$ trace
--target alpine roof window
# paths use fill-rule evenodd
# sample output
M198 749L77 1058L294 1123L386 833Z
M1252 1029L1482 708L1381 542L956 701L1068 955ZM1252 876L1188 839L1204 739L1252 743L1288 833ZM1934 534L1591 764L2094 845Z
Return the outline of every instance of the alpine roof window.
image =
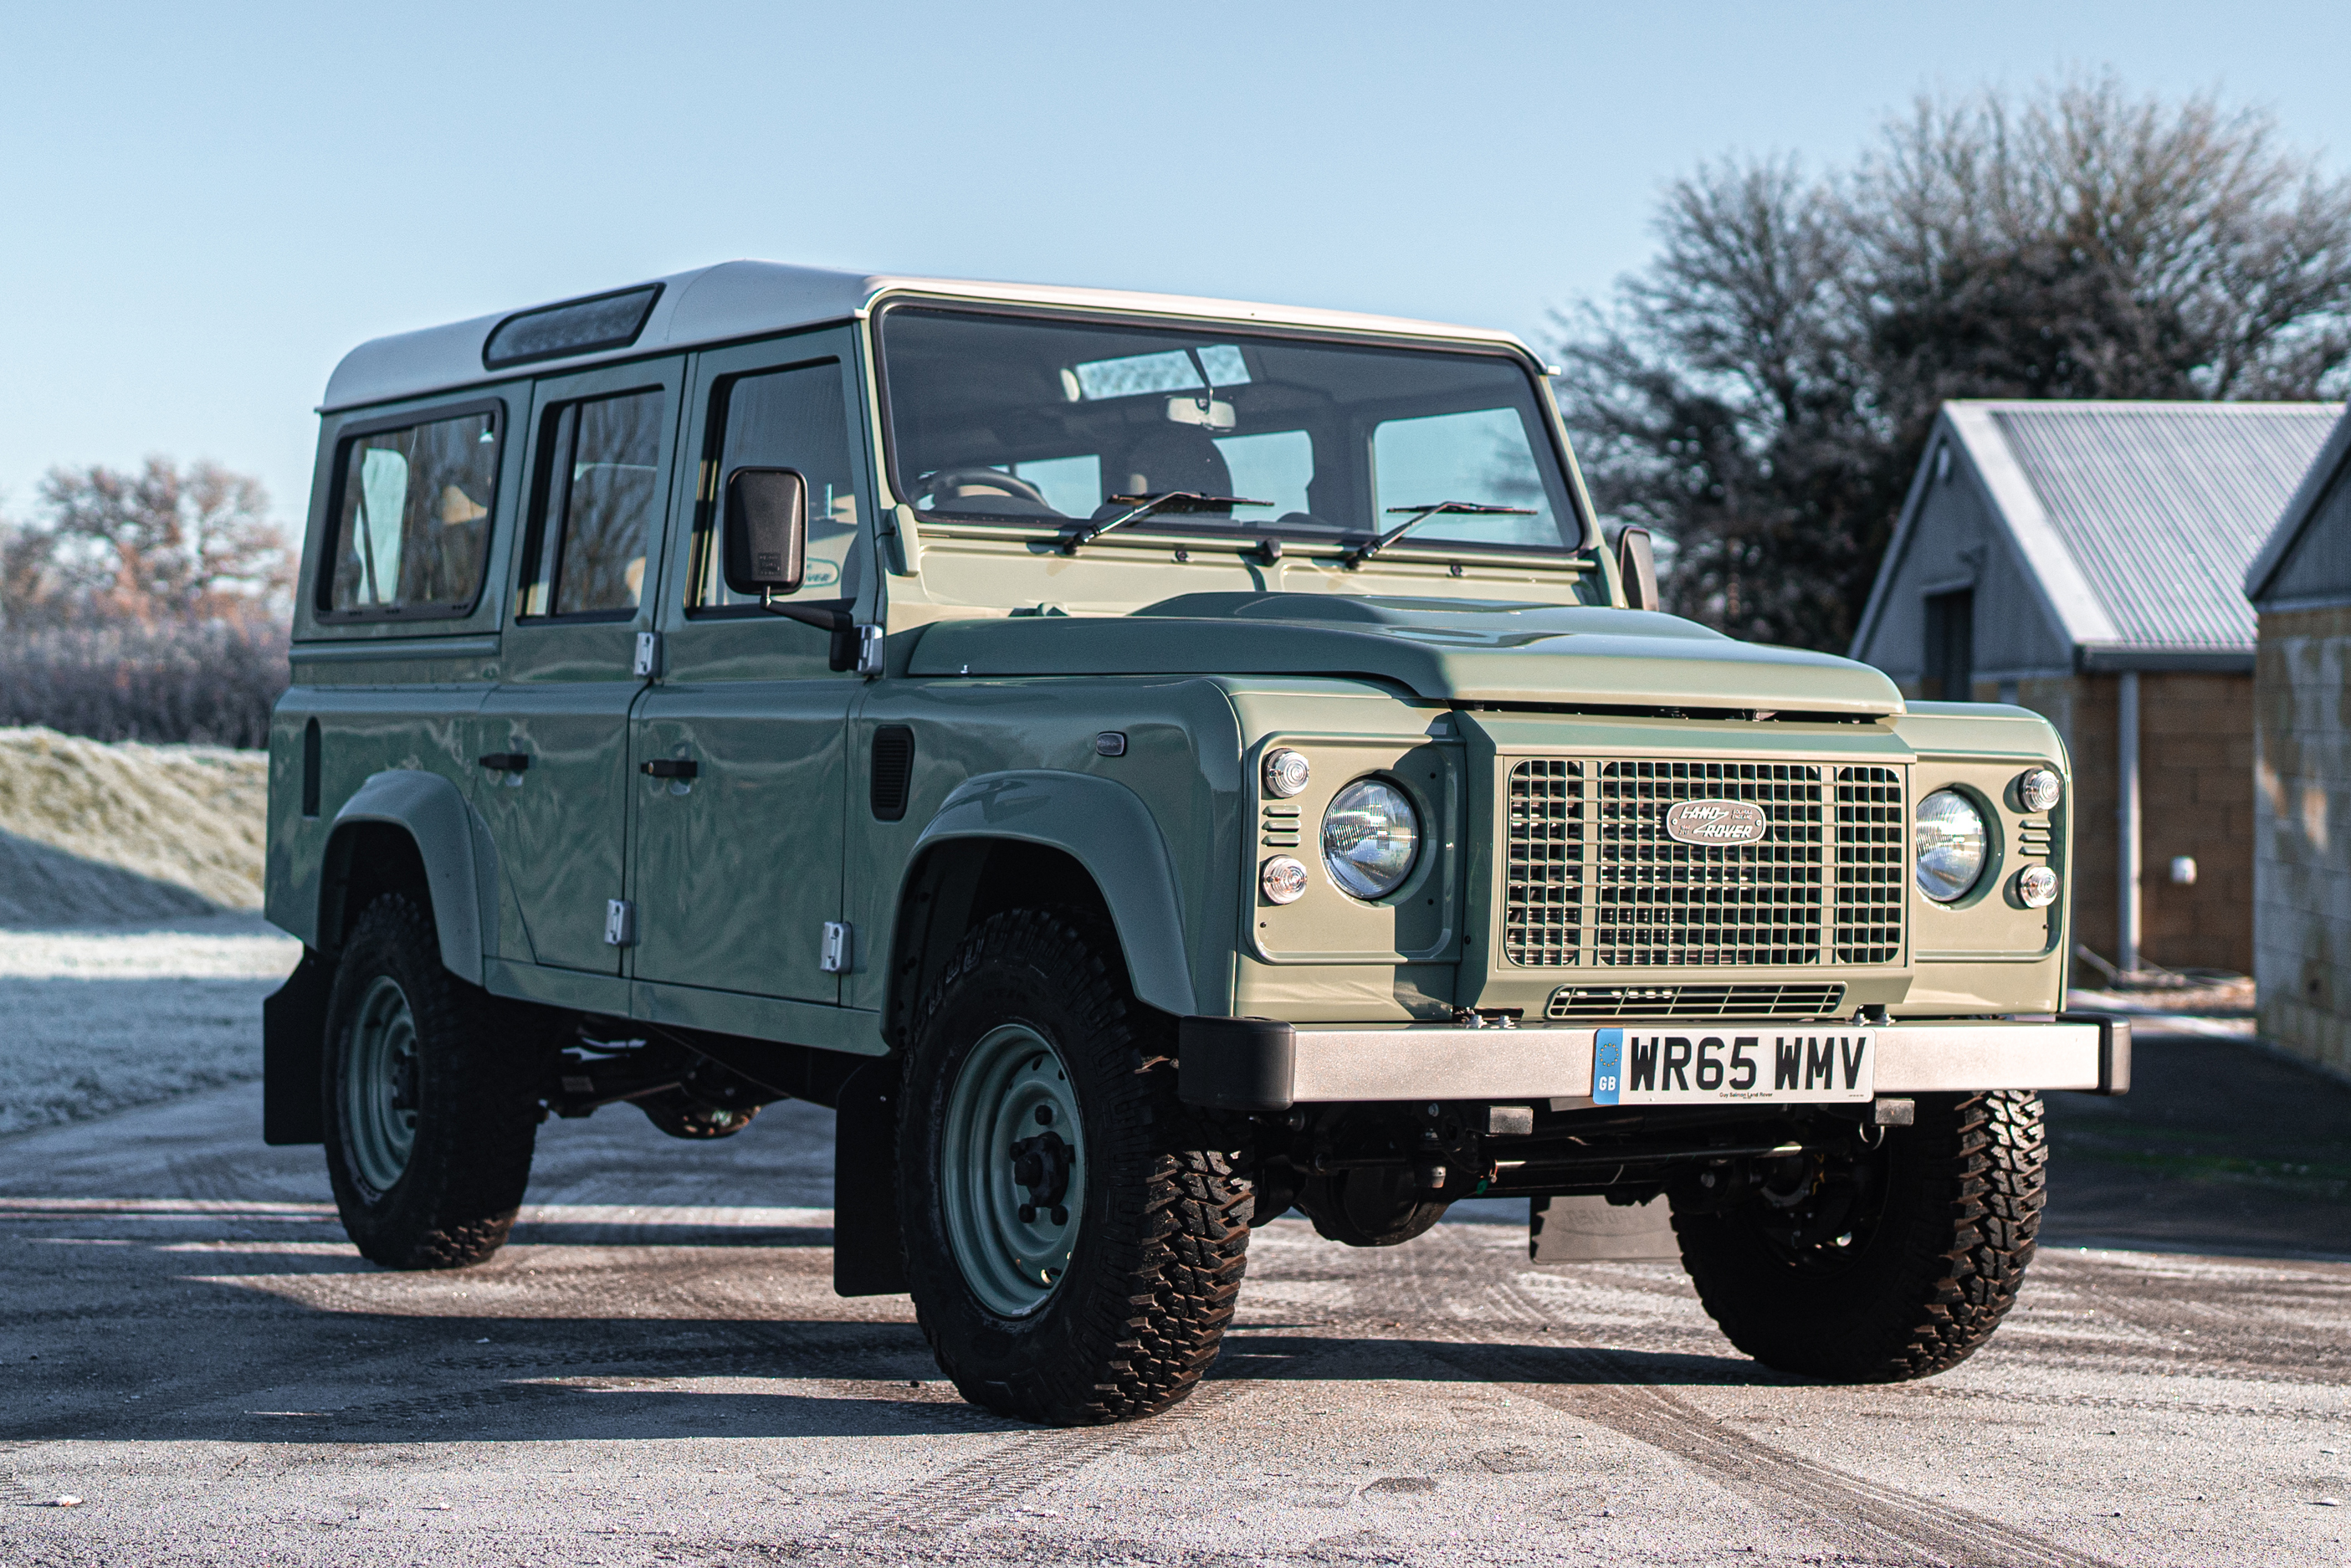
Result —
M483 352L484 366L493 370L546 360L628 347L636 340L662 289L657 283L523 312L507 318L488 335Z
M330 566L319 584L319 612L334 617L429 618L462 616L472 609L481 587L494 508L499 450L497 406L490 405L347 435L339 461Z

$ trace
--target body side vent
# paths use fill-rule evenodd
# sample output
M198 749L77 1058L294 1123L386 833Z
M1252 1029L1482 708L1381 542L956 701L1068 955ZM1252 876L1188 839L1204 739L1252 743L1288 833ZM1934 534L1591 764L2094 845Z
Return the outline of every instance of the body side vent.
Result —
M902 821L907 808L914 751L914 735L910 727L896 725L877 727L872 739L871 760L870 801L874 819L885 821Z

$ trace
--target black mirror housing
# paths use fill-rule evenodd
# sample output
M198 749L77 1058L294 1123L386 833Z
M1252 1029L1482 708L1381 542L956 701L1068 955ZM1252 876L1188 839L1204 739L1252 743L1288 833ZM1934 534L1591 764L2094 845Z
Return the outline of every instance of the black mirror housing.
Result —
M804 571L807 532L807 484L801 473L789 468L742 467L729 474L724 489L723 561L725 580L731 591L744 594L792 593L800 588Z
M1660 607L1651 534L1646 528L1628 527L1621 531L1618 543L1618 563L1628 608L1655 611Z

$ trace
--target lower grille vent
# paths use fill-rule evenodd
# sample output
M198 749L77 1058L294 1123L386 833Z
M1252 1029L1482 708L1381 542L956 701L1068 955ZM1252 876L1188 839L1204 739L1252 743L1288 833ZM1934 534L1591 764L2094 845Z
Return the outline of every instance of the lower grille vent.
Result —
M1723 986L1562 988L1552 996L1546 1016L1552 1020L1612 1018L1689 1019L1816 1019L1837 1015L1846 988L1841 985L1764 985Z

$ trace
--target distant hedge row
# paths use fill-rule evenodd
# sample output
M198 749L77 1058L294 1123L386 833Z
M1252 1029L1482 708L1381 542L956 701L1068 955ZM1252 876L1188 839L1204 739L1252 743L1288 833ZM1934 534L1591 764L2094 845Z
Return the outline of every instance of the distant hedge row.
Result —
M0 725L37 725L103 741L208 744L249 748L266 747L272 707L287 685L287 643L284 632L220 623L200 626L115 626L20 632L0 635Z

